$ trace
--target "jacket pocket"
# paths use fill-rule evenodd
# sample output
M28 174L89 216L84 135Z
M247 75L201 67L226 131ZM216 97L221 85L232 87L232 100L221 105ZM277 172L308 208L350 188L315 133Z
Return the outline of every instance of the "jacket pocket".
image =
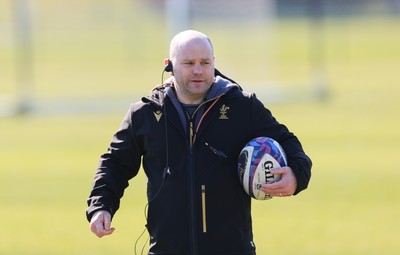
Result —
M205 185L201 185L201 189L202 211L202 223L203 233L207 233L207 229L206 214L206 190Z

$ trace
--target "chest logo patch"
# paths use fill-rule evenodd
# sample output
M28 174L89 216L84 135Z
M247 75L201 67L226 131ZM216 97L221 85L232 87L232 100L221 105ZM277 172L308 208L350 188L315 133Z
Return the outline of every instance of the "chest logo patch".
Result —
M220 110L220 114L219 119L223 119L224 120L228 119L227 113L228 115L228 110L231 108L229 107L224 104L224 105L221 106Z
M158 110L159 111L153 112L153 113L157 121L158 123L162 115L162 112Z

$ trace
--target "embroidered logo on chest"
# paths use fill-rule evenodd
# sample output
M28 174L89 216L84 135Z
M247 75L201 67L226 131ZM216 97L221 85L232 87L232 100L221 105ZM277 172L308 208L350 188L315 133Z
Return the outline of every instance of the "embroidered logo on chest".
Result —
M162 115L162 112L158 110L159 111L153 112L153 113L157 121L158 123Z
M224 105L221 106L220 110L220 114L219 119L226 119L224 120L228 119L228 110L231 108L229 107L224 104Z

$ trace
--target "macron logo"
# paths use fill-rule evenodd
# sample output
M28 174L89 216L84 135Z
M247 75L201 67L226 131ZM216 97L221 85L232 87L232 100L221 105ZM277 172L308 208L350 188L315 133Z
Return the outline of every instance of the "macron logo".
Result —
M153 113L157 121L158 123L162 115L162 112L158 110L159 111L153 112Z

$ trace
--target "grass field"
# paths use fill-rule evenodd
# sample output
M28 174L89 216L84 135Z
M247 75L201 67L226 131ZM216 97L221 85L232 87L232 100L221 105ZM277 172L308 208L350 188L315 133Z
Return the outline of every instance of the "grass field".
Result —
M142 173L131 182L113 224L118 230L111 236L99 240L91 234L84 214L95 168L100 154L105 151L112 134L119 125L129 102L137 100L159 82L163 59L167 53L167 41L157 18L149 16L128 35L105 22L101 26L90 29L90 25L73 20L66 23L45 23L63 12L59 11L38 18L44 24L35 40L35 97L39 104L48 101L57 109L57 102L63 100L91 106L90 101L96 106L120 100L127 105L110 112L69 112L0 117L0 217L2 221L0 235L0 255L15 255L134 254L133 247L135 241L144 228L145 177ZM330 95L325 101L307 100L271 104L265 99L265 105L272 110L276 117L297 134L314 163L313 174L309 189L295 197L253 203L254 231L258 254L349 255L400 254L400 202L400 173L397 161L400 151L400 47L399 19L375 18L361 18L327 22L326 35L326 71ZM297 83L306 89L310 78L305 20L281 20L277 26L277 36L273 38L276 47L272 72L248 67L262 65L263 58L257 58L257 48L249 52L254 58L246 58L246 51L236 52L238 48L260 47L268 38L255 43L251 38L227 43L237 31L212 29L203 24L197 27L214 38L218 67L230 74L246 88L247 81L277 82L283 86ZM11 47L0 47L2 77L0 93L14 94L13 53ZM240 67L233 54L242 54ZM253 31L242 31L246 35L252 35Z

